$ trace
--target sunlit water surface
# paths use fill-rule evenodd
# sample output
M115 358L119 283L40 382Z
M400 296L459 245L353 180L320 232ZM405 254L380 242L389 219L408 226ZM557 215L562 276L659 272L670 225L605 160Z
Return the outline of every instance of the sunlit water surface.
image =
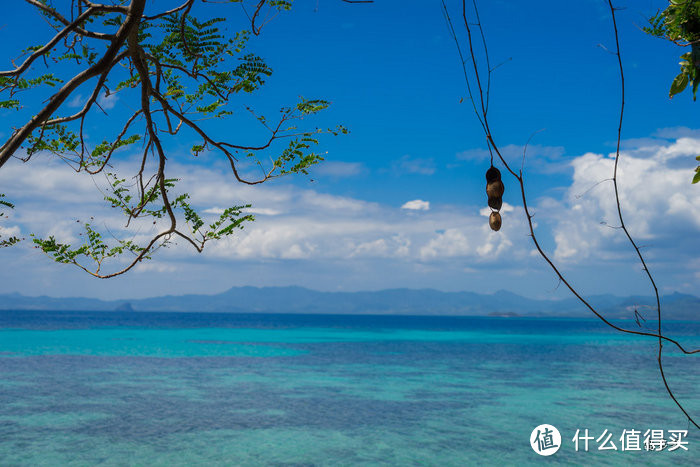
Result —
M0 312L0 465L542 465L619 465L633 462L648 465L700 465L700 437L669 398L658 374L655 339L630 337L613 332L597 321L503 318L376 317L170 313L82 313L76 312ZM700 357L683 357L666 344L663 355L669 383L688 411L700 418ZM622 452L619 439L624 429L688 429L688 451ZM562 434L562 447L546 460L532 451L529 440L532 429L543 422L556 426ZM594 439L586 452L575 452L572 438L577 428L598 436L607 428L618 451L599 451ZM690 346L700 344L700 323L670 323L667 331Z

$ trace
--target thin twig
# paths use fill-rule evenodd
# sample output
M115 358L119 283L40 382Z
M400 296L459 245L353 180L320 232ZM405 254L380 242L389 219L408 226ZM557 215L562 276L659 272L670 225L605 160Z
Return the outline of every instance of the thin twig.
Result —
M533 217L528 207L522 167L518 173L513 171L501 153L494 139L490 129L487 115L487 105L481 85L480 70L477 63L470 26L471 23L467 20L465 1L462 1L462 17L466 31L473 71L479 92L479 101L481 112L477 111L477 105L474 101L474 96L469 85L469 75L466 70L460 45L458 40L448 11L443 0L443 11L451 33L455 40L475 112L487 139L489 146L498 157L505 168L518 182L520 189L523 206L531 238L538 252L548 264L558 278L582 304L586 306L594 315L607 325L616 330L624 333L657 338L659 343L658 362L660 373L665 386L671 398L686 416L688 421L700 429L700 427L677 400L667 382L664 372L661 358L662 346L664 341L674 344L683 354L693 354L700 353L700 349L690 350L685 349L679 342L662 334L660 300L657 287L638 246L629 233L623 221L617 182L617 167L620 155L621 134L624 111L624 75L620 53L619 40L614 8L611 0L608 0L612 16L612 20L615 37L622 93L617 140L617 147L613 180L615 188L615 197L621 226L641 262L654 290L657 304L658 330L654 333L626 329L612 323L594 308L573 286L565 277L541 247L534 230ZM485 46L483 53L488 56ZM479 10L474 2L475 11ZM477 20L477 24L480 29L480 24Z

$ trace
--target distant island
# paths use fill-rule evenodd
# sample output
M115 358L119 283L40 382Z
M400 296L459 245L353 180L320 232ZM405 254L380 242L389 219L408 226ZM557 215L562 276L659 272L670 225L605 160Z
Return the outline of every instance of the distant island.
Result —
M396 289L361 292L322 292L299 287L234 287L223 293L212 295L172 295L143 299L110 301L86 298L55 298L44 296L30 297L19 294L0 294L0 310L54 310L128 312L152 311L175 312L291 313L306 314L367 314L524 317L592 317L591 313L574 298L555 300L535 300L505 291L500 291L493 294L481 294L470 292L444 292L431 289ZM590 302L608 317L614 319L635 319L635 309L646 319L654 320L656 314L652 297L638 296L621 297L610 295L592 296ZM662 297L665 318L676 320L700 320L700 298L692 295L674 293Z

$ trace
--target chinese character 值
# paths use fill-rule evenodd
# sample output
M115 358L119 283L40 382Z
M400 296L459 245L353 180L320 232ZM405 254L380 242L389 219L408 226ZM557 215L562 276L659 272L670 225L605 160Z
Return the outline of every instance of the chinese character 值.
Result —
M547 449L553 448L557 448L559 445L554 445L554 441L552 435L553 431L546 427L543 431L538 431L537 437L538 447L540 451Z
M641 450L640 439L641 431L635 430L628 430L624 429L620 438L621 446L621 450L624 451Z

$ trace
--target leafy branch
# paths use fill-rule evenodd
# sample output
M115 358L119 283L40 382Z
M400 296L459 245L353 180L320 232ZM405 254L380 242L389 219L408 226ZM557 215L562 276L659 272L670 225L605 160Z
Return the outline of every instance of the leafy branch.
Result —
M698 87L700 86L700 0L671 0L669 6L649 19L649 26L643 28L646 32L654 36L666 39L682 47L690 47L690 51L684 53L680 56L681 60L679 64L682 69L672 82L669 93L670 98L683 91L690 84L694 101L696 100ZM694 184L700 182L700 165L697 165L692 182ZM700 160L700 155L695 159Z
M690 47L691 50L681 55L680 67L681 71L672 82L669 93L671 98L684 90L690 84L694 100L696 100L698 87L700 86L700 0L670 0L669 6L649 19L649 26L642 28L648 33L654 36L666 39L682 47Z
M250 18L250 29L229 34L224 28L224 16L203 17L192 14L198 4L198 14L208 11L219 14L221 6L209 7L207 0L185 0L176 8L146 13L147 0L117 0L107 4L76 0L60 7L43 0L25 0L55 29L55 35L44 44L28 46L8 70L0 71L0 109L32 113L0 147L0 169L13 157L26 162L36 155L48 153L60 158L77 172L93 176L102 173L107 181L103 196L108 205L126 216L125 229L137 220L149 221L159 230L143 243L119 239L109 240L91 224L84 224L83 243L77 246L59 242L55 238L34 236L33 243L57 262L77 266L99 278L121 275L142 261L151 258L153 252L180 237L200 252L206 243L235 233L254 217L243 212L251 205L239 203L225 210L218 219L207 223L186 194L172 195L176 180L168 175L168 142L195 136L191 151L195 158L205 150L228 161L234 180L251 186L292 173L306 174L308 168L324 159L315 149L322 134L347 134L345 127L304 129L305 121L329 107L329 101L303 98L294 106L282 107L278 118L269 120L241 103L242 96L259 91L273 72L262 57L248 50L248 42L272 16L289 9L292 2L259 0ZM230 118L238 106L244 106L266 134L262 141L231 141L217 137L206 122ZM136 106L111 137L97 137L94 145L86 131L100 114L107 114L100 99L118 99ZM123 175L116 172L116 156L137 150L139 159L135 172ZM37 97L45 89L53 89L37 109ZM111 259L122 264L117 270L104 270ZM79 100L81 108L69 114L64 109ZM261 169L261 175L254 178L246 167ZM119 111L109 119L119 122ZM121 257L126 255L128 260L124 267ZM101 131L109 133L112 124Z

